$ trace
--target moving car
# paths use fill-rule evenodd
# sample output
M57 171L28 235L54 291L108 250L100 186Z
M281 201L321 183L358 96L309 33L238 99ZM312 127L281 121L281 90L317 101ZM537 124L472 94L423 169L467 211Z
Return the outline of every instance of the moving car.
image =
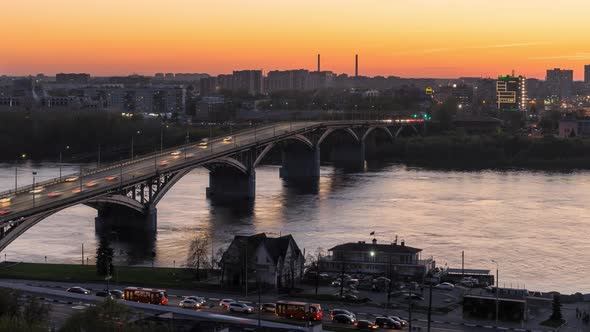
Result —
M248 304L237 302L232 302L234 303L230 303L228 308L230 312L236 312L249 313L253 313L254 309L253 307L246 305Z
M260 306L259 310L263 312L270 312L275 313L276 309L276 304L274 303L262 303Z
M74 182L78 180L80 178L77 176L71 176L73 177L69 177L64 180L67 182Z
M359 329L365 330L369 330L378 329L379 327L373 323L367 320L359 320L353 324L353 325Z
M332 317L332 322L346 324L354 324L356 320L355 318L350 316L346 314L337 314Z
M109 181L113 181L117 179L117 177L115 176L109 176L105 177L105 180Z
M227 309L228 308L230 303L236 302L236 300L230 299L223 299L219 302L219 306L225 309Z
M84 288L78 286L74 286L76 287L73 287L66 289L66 292L69 292L74 293L88 295L92 293L88 290Z
M182 153L179 151L175 151L170 154L172 156L178 156Z
M223 141L225 143L230 143L233 139L233 137L232 136L228 136L224 138Z
M375 324L380 327L382 328L395 329L401 329L402 327L401 323L392 319L388 317L377 317L375 320Z
M183 308L189 308L194 309L198 308L197 306L197 302L191 299L187 299L185 298L179 302L179 306ZM200 305L199 306L200 308Z
M203 140L198 144L198 148L202 149L206 149L208 146L208 140L205 139Z
M117 299L123 299L124 295L124 292L120 290L114 289L116 290L110 290L109 293L114 297Z
M63 194L60 192L52 192L46 195L51 198L55 198L60 196Z
M92 181L85 183L85 186L88 187L94 187L98 185L98 182L96 181Z
M352 318L356 318L356 315L348 310L342 309L334 309L330 311L330 314L332 318L337 315L344 314L345 314L352 317Z
M159 162L159 166L167 166L169 164L167 160L166 160Z
M402 327L407 326L408 324L407 320L403 319L398 316L387 316L387 317L392 319L400 323Z
M12 210L6 208L2 208L1 210L0 208L0 216L5 215L12 213Z
M206 304L206 300L204 297L192 296L185 296L184 299L193 301L196 303L196 307L199 308Z
M103 291L97 291L95 294L95 296L102 297L108 297L112 299L115 299L115 296L114 296L105 290Z
M10 203L12 199L12 197L2 197L4 198L0 198L0 204Z
M452 290L456 287L454 285L448 282L444 282L435 286L435 288L443 290Z
M40 193L46 189L42 186L38 186L36 187L30 191L30 193L35 194Z

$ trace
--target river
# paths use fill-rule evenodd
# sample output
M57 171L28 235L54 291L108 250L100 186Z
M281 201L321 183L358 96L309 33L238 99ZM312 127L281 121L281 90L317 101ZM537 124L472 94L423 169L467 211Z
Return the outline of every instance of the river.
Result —
M118 264L150 265L155 251L154 264L158 266L179 266L184 264L190 240L199 234L209 235L213 240L213 251L227 247L234 235L264 232L272 236L292 234L300 247L311 253L320 246L326 249L344 242L373 239L369 233L374 231L379 242L391 243L396 235L408 245L424 249L423 258L433 256L439 266L461 267L461 252L465 250L465 267L495 270L494 260L499 261L500 285L547 291L554 290L567 293L590 292L590 266L590 217L587 206L590 201L590 172L557 173L522 171L440 171L388 164L371 166L363 173L342 173L329 166L322 166L319 185L311 190L289 187L280 179L278 167L264 166L257 169L256 201L251 205L235 207L213 205L204 197L209 175L205 169L196 169L176 184L158 205L158 232L156 241L116 239L113 244ZM92 264L98 239L94 230L95 209L83 206L76 206L57 213L33 227L3 251L8 260L37 262L68 263L80 263L82 243ZM59 175L56 164L19 164L19 185L31 183L33 170L38 172L37 179L42 180ZM0 164L0 192L14 187L14 165ZM78 165L64 166L64 174L77 171Z

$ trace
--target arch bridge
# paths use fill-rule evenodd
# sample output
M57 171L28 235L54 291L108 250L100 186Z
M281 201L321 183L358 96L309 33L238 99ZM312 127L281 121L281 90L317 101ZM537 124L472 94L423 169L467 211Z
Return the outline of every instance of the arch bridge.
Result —
M365 143L374 131L383 131L389 139L393 140L405 130L418 133L425 124L419 120L382 120L378 121L342 121L277 123L239 132L231 136L212 139L205 143L189 144L142 156L79 173L62 177L0 193L0 198L4 202L3 213L0 217L0 251L31 227L54 213L75 205L84 204L97 210L96 228L113 227L140 229L155 233L157 228L157 204L180 179L197 167L205 167L210 171L207 196L213 199L226 200L253 199L255 195L256 168L270 151L278 148L282 153L282 166L279 175L286 180L317 179L320 174L320 147L325 140L333 136L342 137L332 147L332 160L336 166L351 168L363 168L365 161Z

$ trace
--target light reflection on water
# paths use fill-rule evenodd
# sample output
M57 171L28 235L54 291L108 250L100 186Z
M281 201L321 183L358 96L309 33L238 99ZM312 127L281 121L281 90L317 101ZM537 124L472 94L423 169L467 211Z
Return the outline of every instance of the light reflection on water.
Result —
M590 197L590 172L554 173L514 171L448 172L406 168L398 165L377 165L362 173L348 174L339 172L330 167L322 167L319 183L309 186L288 186L278 177L278 167L266 166L257 169L256 202L240 206L214 206L204 197L209 175L205 169L197 169L176 184L158 206L158 232L156 241L117 235L113 244L119 263L151 265L152 250L156 252L154 264L165 266L184 264L190 240L198 233L212 236L214 250L226 247L234 235L266 232L272 235L293 234L300 247L312 252L318 245L326 249L343 242L372 239L368 233L375 231L379 242L391 242L397 234L408 245L424 248L423 257L434 256L438 264L460 267L461 251L465 250L467 268L496 268L489 260L494 259L500 262L501 283L524 286L531 289L590 292L587 263L590 259L590 225L587 208ZM94 228L95 209L83 206L76 206L53 215L28 231L5 250L8 260L43 261L46 254L49 262L79 262L81 258L81 244L85 245L85 254L93 262L97 240ZM0 191L14 187L14 169L9 165L0 165ZM35 166L40 180L59 174L55 165L44 164ZM30 169L21 168L19 184L31 183ZM67 166L63 174L77 171L77 166Z

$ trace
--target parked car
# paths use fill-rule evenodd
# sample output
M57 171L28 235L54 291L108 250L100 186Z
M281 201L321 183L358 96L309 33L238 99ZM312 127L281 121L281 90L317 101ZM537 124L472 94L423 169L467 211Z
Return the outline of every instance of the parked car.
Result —
M354 324L356 320L355 318L349 315L345 314L338 314L333 316L332 316L331 320L333 321L331 322L346 324Z
M262 303L260 306L259 310L263 312L270 312L275 313L276 309L276 304L274 303Z
M330 311L330 314L332 318L337 315L344 314L349 316L353 318L356 318L356 315L348 310L342 309L334 309Z
M374 323L367 320L359 320L353 324L359 329L365 330L369 330L378 329L378 326L374 324Z
M219 302L219 306L220 306L225 309L228 309L230 303L236 302L236 300L230 299L223 299Z
M435 288L443 290L452 290L456 287L454 285L448 282L444 282L435 286Z
M424 297L418 294L414 293L410 293L404 296L404 300L410 301L408 300L416 301L420 301L424 300Z
M88 290L84 288L77 286L66 289L68 290L65 291L68 292L74 293L88 295L92 293Z
M198 308L197 306L197 302L191 299L184 299L180 301L179 306L183 308L187 308L194 309Z
M246 305L248 304L238 302L234 302L229 304L229 311L232 312L252 313L253 313L254 309L253 307Z

